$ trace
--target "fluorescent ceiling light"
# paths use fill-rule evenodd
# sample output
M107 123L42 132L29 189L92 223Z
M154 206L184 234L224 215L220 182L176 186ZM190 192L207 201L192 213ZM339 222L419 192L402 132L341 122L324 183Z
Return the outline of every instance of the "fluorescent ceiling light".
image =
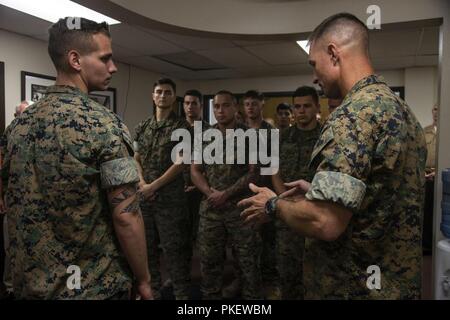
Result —
M309 47L308 40L300 40L302 41L297 41L297 43L309 56Z
M67 0L0 0L0 4L11 8L31 15L54 23L58 21L60 18L71 17L81 17L98 22L106 22L111 25L121 23L118 21L74 2Z

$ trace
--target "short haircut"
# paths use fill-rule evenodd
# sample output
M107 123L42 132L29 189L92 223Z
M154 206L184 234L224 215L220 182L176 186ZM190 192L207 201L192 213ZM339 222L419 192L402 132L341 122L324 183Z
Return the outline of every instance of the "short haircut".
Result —
M251 99L255 99L261 101L265 100L264 99L264 94L256 90L248 90L244 95L244 99L251 98Z
M316 27L310 36L308 40L310 44L318 40L331 33L339 33L343 31L345 27L350 26L354 27L354 33L349 39L353 40L357 34L361 38L363 46L368 49L368 29L366 25L353 14L343 12L331 16L326 19Z
M237 104L237 100L235 96L234 97L233 93L227 90L222 90L218 91L215 95L215 96L222 95L229 95L231 97L234 104Z
M176 85L174 81L169 78L160 78L155 82L153 86L153 90L159 85L170 85L175 93L176 93Z
M318 94L315 88L308 86L303 86L296 89L293 95L293 99L296 97L300 97L311 96L316 104L319 104L319 99Z
M281 103L277 105L276 111L277 113L282 110L289 110L287 111L292 112L292 109L290 105L286 103Z
M100 33L105 35L110 38L109 27L107 22L99 23L83 18L72 18L66 17L53 24L48 31L49 35L48 52L51 59L57 70L69 71L69 65L66 59L67 54L72 50L78 51L81 55L85 55L97 50L97 46L93 39L93 36ZM79 22L76 26L72 26L74 21Z
M195 89L190 89L185 92L184 97L189 96L193 96L198 98L201 104L202 102L202 96L201 92Z

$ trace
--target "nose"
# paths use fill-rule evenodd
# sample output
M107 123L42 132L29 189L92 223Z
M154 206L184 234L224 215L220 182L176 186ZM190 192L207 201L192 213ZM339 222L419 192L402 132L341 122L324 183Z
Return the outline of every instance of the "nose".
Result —
M111 59L111 65L109 71L111 74L115 73L119 70L118 69L113 61Z

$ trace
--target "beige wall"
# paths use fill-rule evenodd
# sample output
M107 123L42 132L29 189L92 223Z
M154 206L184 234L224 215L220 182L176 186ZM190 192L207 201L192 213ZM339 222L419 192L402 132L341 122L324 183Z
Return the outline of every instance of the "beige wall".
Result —
M426 126L432 123L432 115L431 110L433 105L437 102L438 84L438 77L437 68L433 67L429 67L425 68L410 68L405 70L405 99L415 114L422 126Z
M5 116L5 124L12 122L15 106L19 104L21 100L21 71L25 71L53 76L55 76L55 71L47 52L47 47L45 42L37 40L6 31L0 30L0 61L5 62Z

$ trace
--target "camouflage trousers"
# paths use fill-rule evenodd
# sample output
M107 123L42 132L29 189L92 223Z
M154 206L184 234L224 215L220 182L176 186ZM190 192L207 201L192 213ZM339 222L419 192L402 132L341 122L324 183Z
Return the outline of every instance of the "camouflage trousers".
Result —
M276 231L277 265L280 281L281 296L282 300L299 300L304 299L303 263L305 244L305 238L289 228L283 221L276 219Z
M261 268L262 280L265 285L276 285L278 281L278 274L276 264L276 232L275 223L272 221L261 226L260 232L262 241L261 264Z
M222 299L221 292L223 281L223 275L225 260L224 254L227 243L227 238L229 237L234 250L236 262L241 272L242 282L242 297L245 299L262 299L260 267L259 268L260 240L259 233L250 227L243 226L240 216L240 210L236 208L221 210L208 209L206 201L202 201L200 208L200 215L198 239L198 245L202 277L201 288L204 300Z
M164 255L166 268L172 281L174 294L177 300L185 300L189 299L191 249L188 226L189 224L189 214L186 206L173 207L169 207L158 204L151 205L145 204L141 204L141 208L145 224L147 244L148 260L151 277L151 283L152 289L155 299L161 299L161 292L162 282L160 264L161 253L160 246Z

